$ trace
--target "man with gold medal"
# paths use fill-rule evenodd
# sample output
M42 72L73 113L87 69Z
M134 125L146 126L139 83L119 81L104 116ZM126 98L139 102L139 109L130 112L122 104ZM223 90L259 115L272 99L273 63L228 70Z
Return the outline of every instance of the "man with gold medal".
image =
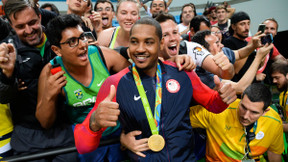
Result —
M200 81L195 72L178 71L174 63L158 61L158 56L163 43L161 27L158 22L151 18L142 18L135 23L131 30L129 43L129 54L134 63L133 65L114 75L107 78L103 84L98 94L96 104L82 124L77 125L74 132L76 142L81 139L81 144L75 147L82 152L89 152L94 150L98 147L102 132L109 126L116 125L116 121L119 119L123 130L128 136L130 132L138 132L130 137L135 139L134 145L144 154L132 151L128 153L132 161L196 161L193 149L194 144L192 128L189 117L190 106L200 104L208 110L214 113L219 113L226 109L228 105L236 99L236 93L232 88L230 84L222 85L217 77L215 78L218 92L210 89Z

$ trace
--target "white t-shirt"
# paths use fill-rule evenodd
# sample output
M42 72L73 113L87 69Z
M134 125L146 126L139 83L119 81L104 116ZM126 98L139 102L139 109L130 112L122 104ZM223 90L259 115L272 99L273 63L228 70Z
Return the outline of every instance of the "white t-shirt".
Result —
M178 32L179 30L179 34L180 33L187 29L189 26L186 26L181 23L177 25L179 29Z
M202 67L202 64L206 57L211 54L209 51L204 48L199 44L198 43L185 41L187 49L187 54L192 57L193 60L196 65Z

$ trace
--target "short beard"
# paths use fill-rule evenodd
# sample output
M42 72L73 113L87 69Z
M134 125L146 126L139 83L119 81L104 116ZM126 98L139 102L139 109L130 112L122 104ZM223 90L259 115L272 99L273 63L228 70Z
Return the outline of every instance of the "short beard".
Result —
M237 33L236 34L239 38L244 40L245 39L249 36L244 36Z
M279 92L283 92L283 91L287 90L287 86L288 80L286 78L286 81L283 86L279 88L277 86L277 88Z

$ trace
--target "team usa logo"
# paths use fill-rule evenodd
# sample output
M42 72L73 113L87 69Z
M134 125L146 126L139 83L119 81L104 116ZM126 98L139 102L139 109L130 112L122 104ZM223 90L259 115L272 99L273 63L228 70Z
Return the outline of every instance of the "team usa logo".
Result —
M204 55L204 52L203 52L201 47L196 47L193 49L193 53L197 55L201 55L200 56Z
M169 79L166 83L166 89L171 93L177 93L180 89L180 85L178 81L173 79Z
M74 93L77 99L82 99L83 97L83 91L82 93L81 89L77 89L79 90L75 90Z

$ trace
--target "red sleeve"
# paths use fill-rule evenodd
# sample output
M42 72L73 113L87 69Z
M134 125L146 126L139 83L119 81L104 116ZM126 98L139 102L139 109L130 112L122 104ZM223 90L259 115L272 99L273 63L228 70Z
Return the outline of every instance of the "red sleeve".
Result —
M273 59L280 54L278 50L273 43L273 52L271 56L271 59Z
M228 106L227 104L223 102L218 92L211 89L203 83L202 83L200 79L194 71L190 72L187 72L188 75L191 81L193 89L193 99L198 103L204 107L209 111L215 113L220 113L225 110Z
M91 152L95 150L96 150L99 145L100 139L102 135L103 131L107 128L103 128L96 132L94 132L90 130L89 123L91 115L97 108L100 102L102 102L108 95L110 91L110 85L114 85L116 89L116 95L117 93L117 89L118 83L121 77L129 71L128 67L120 72L107 78L101 87L98 93L97 97L96 102L93 108L89 113L83 122L84 123L78 124L76 125L74 131L75 144L77 149L80 154L83 154ZM114 97L113 101L116 102L116 97Z

